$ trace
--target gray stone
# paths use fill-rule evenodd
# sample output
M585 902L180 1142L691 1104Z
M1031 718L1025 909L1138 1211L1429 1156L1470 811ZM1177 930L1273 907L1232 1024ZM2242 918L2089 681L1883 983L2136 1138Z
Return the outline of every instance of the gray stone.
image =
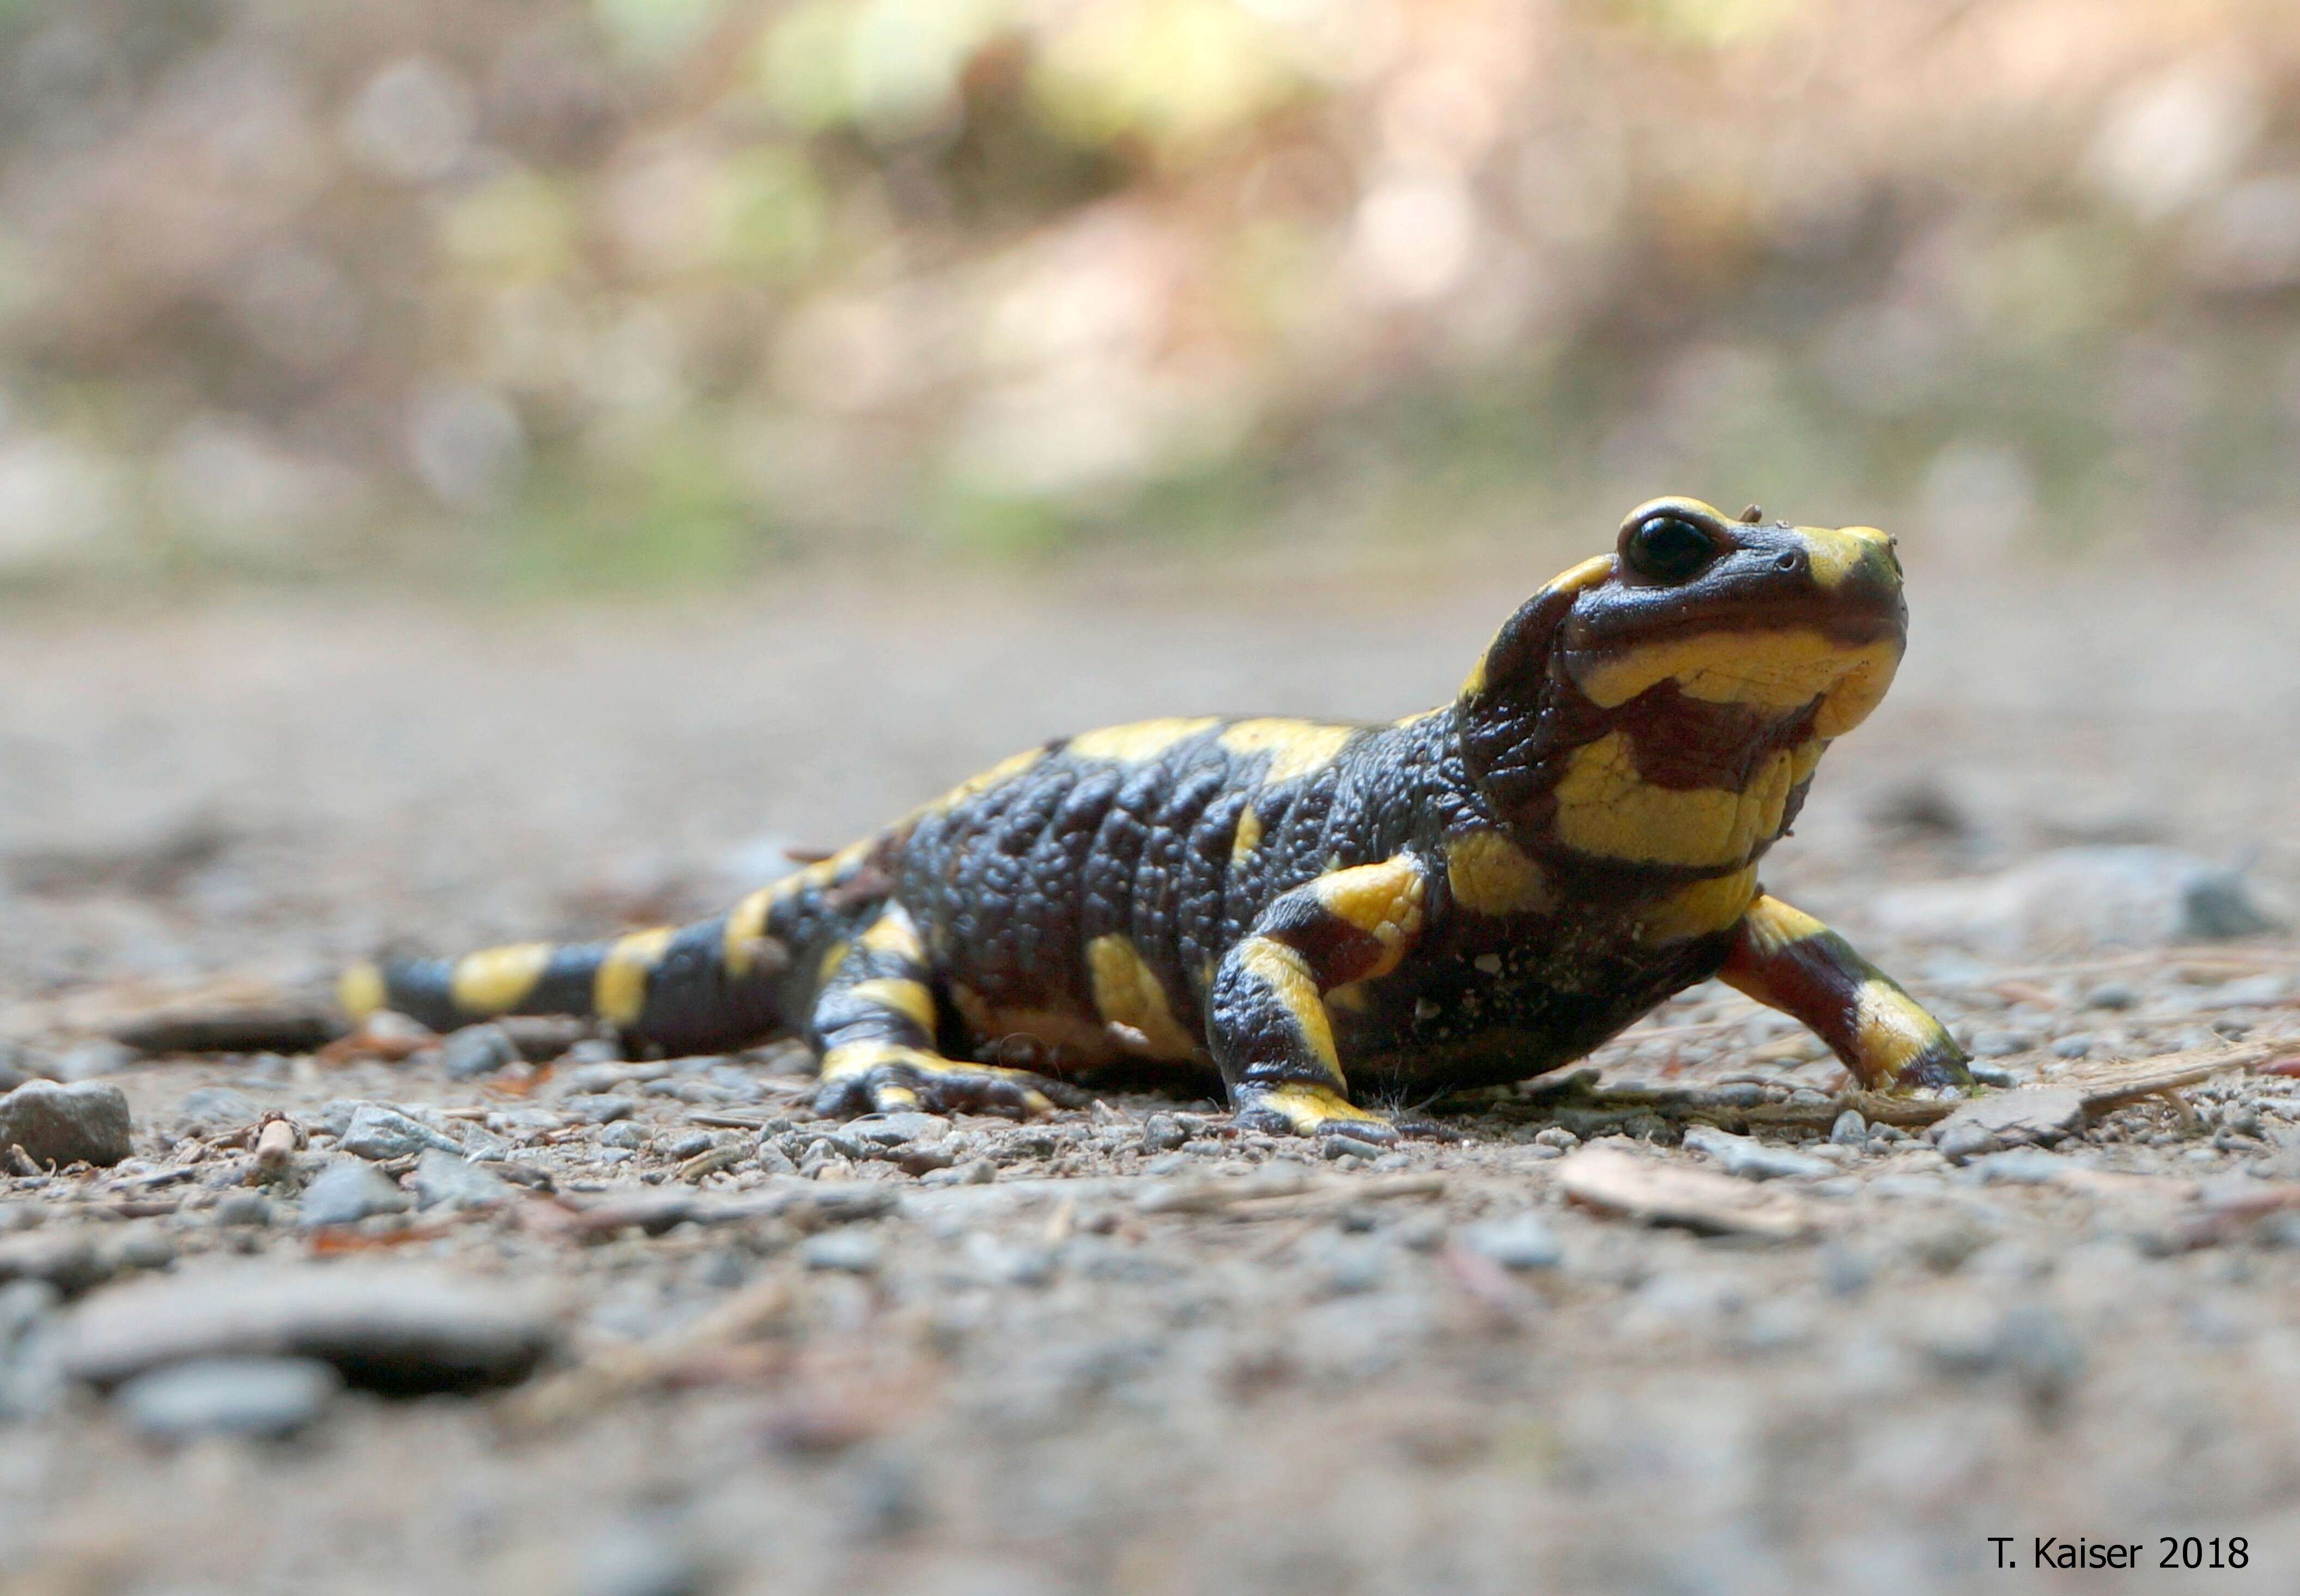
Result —
M10 1091L29 1080L41 1077L51 1073L39 1055L20 1043L0 1042L0 1092Z
M108 1387L152 1369L196 1358L304 1357L332 1363L353 1384L395 1393L471 1389L522 1379L556 1341L553 1322L526 1301L471 1280L419 1267L391 1265L232 1264L140 1279L93 1296L67 1315L62 1326L63 1370L70 1377Z
M91 1081L65 1085L33 1079L0 1097L0 1151L11 1144L21 1145L34 1160L44 1165L66 1165L79 1160L108 1168L130 1155L131 1123L127 1099L117 1085Z
M916 1141L939 1140L950 1131L950 1121L940 1116L914 1111L896 1113L854 1121L847 1129L854 1140L883 1146L892 1146Z
M603 1125L629 1117L638 1109L637 1098L619 1093L608 1094L578 1093L563 1099L559 1105L562 1110L591 1124Z
M270 1224L272 1217L269 1200L259 1192L243 1190L227 1193L217 1203L212 1212L213 1222L221 1226L261 1227Z
M1717 1161L1728 1174L1754 1180L1791 1177L1818 1177L1835 1173L1835 1167L1820 1159L1706 1126L1697 1125L1688 1127L1683 1136L1684 1145Z
M117 1260L102 1253L87 1235L68 1231L33 1231L0 1240L0 1282L40 1281L68 1295L84 1292L109 1278L116 1271Z
M372 1215L403 1211L410 1206L410 1198L395 1183L370 1164L346 1157L330 1161L304 1191L298 1223L305 1229L355 1223Z
M257 1103L244 1093L229 1087L207 1085L187 1093L176 1109L177 1123L206 1131L234 1128L254 1124L262 1111Z
M2053 1143L2082 1131L2085 1122L2083 1099L2073 1088L2042 1086L1993 1093L1961 1104L1940 1126L1935 1146L1946 1157L1959 1162L2000 1146Z
M654 1141L653 1133L649 1127L635 1121L622 1120L609 1125L604 1128L598 1139L603 1147L629 1150L634 1151L646 1150Z
M1379 1158L1386 1150L1385 1146L1371 1142L1362 1137L1338 1134L1326 1136L1321 1140L1321 1150L1324 1158L1330 1160L1371 1160Z
M440 1207L454 1211L498 1206L513 1200L515 1189L493 1173L464 1160L460 1154L430 1148L421 1155L411 1180L419 1209Z
M1969 1167L1988 1184L2046 1185L2056 1181L2070 1166L2062 1156L2034 1147L2021 1147L1974 1159Z
M677 1135L662 1149L666 1158L682 1161L710 1151L719 1143L716 1134L708 1130L696 1130Z
M521 1054L515 1041L500 1025L484 1024L462 1027L450 1035L441 1045L441 1063L448 1078L457 1080L472 1079L494 1073L520 1060Z
M67 1083L88 1081L120 1069L134 1062L139 1055L135 1050L117 1041L102 1040L83 1043L70 1049L57 1060L57 1073L60 1079Z
M877 1237L870 1232L850 1229L821 1232L807 1238L799 1250L802 1261L812 1269L865 1275L876 1273L882 1266L884 1249Z
M388 1104L362 1103L354 1112L338 1142L342 1151L379 1161L415 1155L430 1147L460 1154L460 1146L451 1138Z
M1553 1231L1537 1214L1529 1212L1483 1221L1464 1228L1462 1243L1470 1250L1511 1270L1533 1270L1553 1268L1562 1261L1563 1248Z
M599 1536L586 1550L575 1590L577 1596L704 1596L719 1583L696 1549L662 1525L635 1524L620 1526Z
M125 1382L113 1399L129 1422L141 1433L160 1440L184 1441L211 1434L276 1439L300 1431L318 1420L342 1385L342 1378L330 1365L307 1358L257 1358L195 1359L153 1370Z
M1857 1146L1864 1144L1868 1136L1868 1123L1856 1110L1847 1109L1838 1115L1831 1128L1829 1140L1837 1145Z
M2138 994L2129 983L2112 981L2096 985L2084 997L2085 1007L2112 1010L2129 1010L2137 1005Z
M1141 1147L1145 1152L1160 1153L1171 1152L1180 1148L1189 1138L1188 1134L1171 1114L1153 1113L1144 1122L1141 1138Z

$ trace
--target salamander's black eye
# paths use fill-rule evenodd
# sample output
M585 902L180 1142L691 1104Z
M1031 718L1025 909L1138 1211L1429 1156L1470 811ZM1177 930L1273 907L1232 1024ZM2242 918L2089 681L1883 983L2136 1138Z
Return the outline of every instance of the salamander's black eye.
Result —
M1688 581L1710 563L1719 551L1716 541L1696 523L1676 514L1656 514L1635 526L1625 541L1624 556L1633 570L1649 579L1671 584Z

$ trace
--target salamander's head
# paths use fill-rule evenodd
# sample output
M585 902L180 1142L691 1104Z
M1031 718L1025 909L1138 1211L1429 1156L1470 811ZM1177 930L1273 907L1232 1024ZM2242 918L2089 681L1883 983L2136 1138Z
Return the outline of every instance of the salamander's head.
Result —
M1813 706L1815 733L1831 739L1864 719L1888 687L1904 647L1906 612L1894 539L1870 527L1829 529L1761 521L1754 510L1734 520L1696 499L1656 498L1631 511L1621 527L1615 554L1584 563L1551 586L1571 585L1574 601L1556 628L1554 658L1564 676L1600 709L1614 709L1667 680L1688 698L1794 714Z
M1823 748L1873 711L1890 684L1904 648L1905 611L1893 539L1870 528L1827 529L1763 521L1754 509L1735 520L1696 500L1671 497L1641 504L1622 522L1614 553L1586 561L1548 583L1504 625L1464 686L1457 723L1471 770L1496 808L1529 836L1588 856L1711 871L1744 867L1793 820Z

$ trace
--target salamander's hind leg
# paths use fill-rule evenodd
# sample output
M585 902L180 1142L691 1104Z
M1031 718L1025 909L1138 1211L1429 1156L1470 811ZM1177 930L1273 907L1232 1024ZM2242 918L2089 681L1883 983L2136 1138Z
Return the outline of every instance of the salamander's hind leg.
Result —
M838 1116L917 1110L945 1113L966 1110L1026 1117L1083 1100L1075 1089L1022 1070L952 1060L935 1052L936 1010L923 946L906 910L891 902L841 957L816 998L809 1028L822 1058L816 1111Z

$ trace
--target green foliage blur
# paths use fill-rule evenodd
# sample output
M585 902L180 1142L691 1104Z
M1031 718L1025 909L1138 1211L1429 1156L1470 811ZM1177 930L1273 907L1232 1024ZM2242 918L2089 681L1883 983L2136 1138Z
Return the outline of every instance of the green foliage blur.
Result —
M2290 533L2300 474L2300 7L2274 0L512 0L357 7L339 0L0 0L0 581L374 577L510 591L717 583L782 559L1037 558L1117 543L1186 553L1260 538L1411 545L1570 522L1578 546L1654 493L1754 497L1806 520L1870 520L1979 556Z

